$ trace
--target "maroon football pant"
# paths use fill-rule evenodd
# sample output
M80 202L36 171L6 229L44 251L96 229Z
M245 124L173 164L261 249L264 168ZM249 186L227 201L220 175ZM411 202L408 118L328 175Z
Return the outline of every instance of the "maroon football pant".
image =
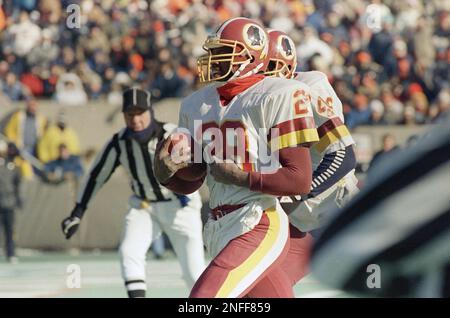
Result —
M190 297L196 298L252 297L258 298L271 297L280 297L289 298L294 296L290 279L281 266L289 250L289 237L287 219L278 211L271 209L264 212L258 225L252 230L231 240L225 247L211 262L197 281L191 292Z
M305 233L300 231L295 227L289 223L290 237L290 247L288 253L281 266L284 272L288 275L290 282L291 286L293 286L309 272L309 267L310 251L312 244L312 237L309 233Z

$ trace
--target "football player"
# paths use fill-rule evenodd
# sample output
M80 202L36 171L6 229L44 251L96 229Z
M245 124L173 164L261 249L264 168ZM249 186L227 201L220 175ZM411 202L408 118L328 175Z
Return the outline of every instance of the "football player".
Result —
M293 79L310 87L307 97L311 102L315 122L320 140L310 148L313 170L312 187L307 195L281 198L282 206L289 215L290 225L291 247L283 267L290 277L294 286L307 272L307 267L309 260L309 254L312 238L310 232L320 227L323 213L327 211L328 202L333 201L340 205L350 197L349 193L355 193L357 189L356 185L357 181L354 175L354 170L356 163L353 147L354 141L344 123L342 105L324 73L316 71L304 72L296 72L297 59L295 46L291 38L283 32L275 30L269 30L269 63L265 72L265 76Z
M186 169L195 169L198 173L198 166L204 166L210 197L211 214L204 228L205 245L213 259L196 283L191 292L191 297L294 297L293 290L288 277L281 267L289 247L289 232L288 219L276 198L280 196L306 195L310 192L312 175L309 145L319 141L308 96L309 88L304 83L286 79L265 77L263 73L268 63L268 35L260 23L246 18L234 18L223 23L204 43L205 55L198 59L200 81L211 84L183 99L179 117L179 126L187 129L194 140L193 146L200 143L204 162L189 164L185 161L176 163L169 154L170 138L160 145L160 150L155 162L155 171L160 182L174 191L186 194L200 187L205 177L205 173L188 174L180 172ZM271 161L266 163L264 149L269 150Z

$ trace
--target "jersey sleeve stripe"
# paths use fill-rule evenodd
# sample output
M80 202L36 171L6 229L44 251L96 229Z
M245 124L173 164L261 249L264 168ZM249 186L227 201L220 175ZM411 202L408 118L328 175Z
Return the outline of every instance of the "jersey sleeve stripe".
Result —
M298 131L294 131L280 136L273 139L269 144L272 152L285 148L291 147L307 143L314 143L319 140L316 128L312 129L305 129Z
M338 127L345 125L344 124L339 117L335 117L330 119L321 125L318 129L318 133L320 138L321 138L327 134L329 132L337 128Z
M309 116L309 117L296 118L291 120L286 121L276 125L271 128L268 135L268 139L269 143L273 137L285 135L292 132L299 131L307 129L315 129L315 125L314 118Z
M319 153L321 153L326 150L329 146L337 142L338 142L342 140L347 147L347 143L352 144L348 142L352 141L352 139L349 131L345 125L341 125L341 126L335 128L329 131L324 135L320 138L319 142L314 145L314 146Z

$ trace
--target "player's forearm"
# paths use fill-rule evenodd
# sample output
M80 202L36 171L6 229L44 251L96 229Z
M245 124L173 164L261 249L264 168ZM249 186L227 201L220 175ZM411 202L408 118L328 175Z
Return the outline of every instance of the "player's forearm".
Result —
M310 192L312 179L311 159L310 158L309 149L304 147L298 147L294 148L286 148L281 150L279 156L282 167L278 169L275 173L271 173L251 172L249 176L249 186L252 191L256 191L278 196L283 196L304 195Z
M314 197L328 189L335 184L352 170L356 167L356 161L355 154L352 146L349 146L344 149L328 154L326 154L319 165L313 173L313 178L311 191L308 197Z

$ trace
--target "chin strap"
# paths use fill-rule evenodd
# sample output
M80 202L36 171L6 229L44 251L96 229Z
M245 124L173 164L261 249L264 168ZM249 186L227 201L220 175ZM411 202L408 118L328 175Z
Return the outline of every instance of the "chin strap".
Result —
M241 73L245 68L246 67L250 64L250 61L246 61L245 63L241 64L241 66L239 68L232 76L228 81L234 80L234 79L238 78Z
M248 62L243 63L239 68L233 75L229 80L229 81L237 78L243 78L256 74L260 71L264 64L265 63L261 63L257 65L254 69L242 75L241 76L241 72L250 64L250 61L246 61Z

